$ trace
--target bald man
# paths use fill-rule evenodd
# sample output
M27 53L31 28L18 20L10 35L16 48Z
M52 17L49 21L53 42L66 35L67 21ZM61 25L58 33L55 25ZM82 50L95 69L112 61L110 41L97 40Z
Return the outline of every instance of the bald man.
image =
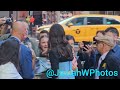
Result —
M37 51L35 50L35 47L38 47L36 46L37 44L36 43L37 43L36 39L33 39L33 38L28 38L28 29L29 29L29 27L28 24L26 22L22 21L23 26L26 28L26 35L24 35L24 38L22 39L22 41L24 43L24 45L26 45L29 46L30 49L32 51L32 57L33 57L33 69L35 65L35 59L36 59L36 56L34 51ZM0 37L0 41L2 41L8 39L9 37L11 37L11 34L13 31L11 33L8 34L5 34ZM13 29L16 28L16 25L13 25ZM24 39L26 39L24 40ZM14 26L15 26L15 27ZM22 31L22 30L21 30ZM15 33L15 32L14 32ZM31 45L30 45L31 44ZM38 49L37 49L38 50Z
M1 72L0 78L5 79L17 79L21 78L20 74L19 73L19 68L20 70L19 65L19 52L21 40L22 34L20 37L20 34L19 36L17 32L21 30L14 28L12 33L12 37L9 38L3 42L2 43L0 47L0 72L1 70L0 74ZM2 69L4 66L4 71L2 71ZM15 25L19 22L17 22L13 25ZM8 70L11 68L13 70ZM14 70L13 67L13 66L15 66ZM18 26L21 24L17 25ZM7 77L4 77L5 76Z
M8 58L12 57L13 54L16 53L15 58L14 56L13 60L11 60L15 65L18 70L19 64L18 65L19 60L18 62L19 58L18 55L19 57L19 49L22 38L23 37L21 36L25 34L22 34L23 32L22 31L25 31L20 28L21 27L23 26L21 22L16 22L13 24L13 28L12 35L10 38L6 39L2 45L4 48L3 47L1 51L0 49L1 52L3 49L3 53L1 55L2 58L4 55L5 54L9 56L7 56ZM10 60L8 59L7 59L3 61L5 62L4 63ZM1 63L3 63L2 61ZM21 31L21 34L20 33Z
M27 28L24 22L20 21L17 21L13 23L11 35L16 37L20 39L18 40L22 41L20 42L24 41L27 36Z
M25 22L21 21L17 21L13 23L12 28L11 37L10 37L6 40L4 41L10 40L12 41L13 39L17 41L18 43L19 44L15 46L18 46L19 49L18 49L16 53L17 53L16 56L18 58L14 58L14 61L18 62L17 63L17 67L15 67L19 70L18 71L24 80L25 79L32 79L34 76L34 74L32 66L32 54L29 48L28 49L25 45L21 44L22 40L23 42L27 36L27 28L28 28L26 24L25 26ZM10 53L14 51L15 50L11 50L11 51L8 52ZM14 46L13 44L12 48ZM7 46L6 48L8 48Z
M33 79L34 77L34 71L32 65L32 54L31 49L27 47L23 44L21 44L20 49L20 68L19 72L23 79ZM18 37L21 41L22 43L28 36L28 24L27 23L22 21L23 22L18 21L18 22L13 23L13 29L11 33L13 37L14 36Z

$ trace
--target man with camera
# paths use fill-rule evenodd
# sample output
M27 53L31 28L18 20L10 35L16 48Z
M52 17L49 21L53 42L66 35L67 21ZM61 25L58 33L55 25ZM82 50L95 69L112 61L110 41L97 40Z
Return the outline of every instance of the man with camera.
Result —
M9 18L3 17L4 18L0 18L0 41L5 39L9 37L10 35L11 28L12 22L13 21Z

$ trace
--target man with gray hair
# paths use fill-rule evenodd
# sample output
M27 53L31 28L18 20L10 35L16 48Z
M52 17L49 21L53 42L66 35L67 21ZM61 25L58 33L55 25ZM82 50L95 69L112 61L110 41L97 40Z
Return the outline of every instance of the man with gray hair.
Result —
M30 49L23 44L21 44L20 47L20 54L19 52L20 57L20 61L19 64L20 62L20 67L19 72L23 79L33 79L34 77L34 70L32 66L32 53ZM14 32L18 35L18 38L20 35L21 38L20 39L22 43L27 37L28 35L28 26L26 22L22 21L17 21L13 23L13 29L11 33L15 33ZM19 23L21 24L16 24Z
M24 80L25 79L30 79L34 78L34 72L32 66L32 54L29 48L28 48L20 42L24 41L28 34L27 27L23 21L17 21L13 23L12 27L11 36L2 43L3 48L1 47L2 50L0 50L0 58L1 56L0 63L3 64L4 64L12 60L12 62L16 67L18 71ZM16 40L18 42L16 46L16 44L11 44L13 43L11 42L15 43ZM7 41L10 40L10 42L9 42L10 44L6 43L6 41ZM6 57L6 53L8 53L7 55ZM13 59L11 58L12 56L13 58ZM14 54L15 51L15 56Z
M95 69L99 70L100 74L99 72L99 76L96 72L95 77L95 79L117 79L119 78L120 80L120 58L119 58L111 51L114 46L114 39L112 37L105 35L103 36L95 37L95 38L97 41L96 46L97 44L97 49L101 55L99 59L96 64ZM100 73L103 72L104 72L104 75ZM112 74L108 73L111 72L112 72Z

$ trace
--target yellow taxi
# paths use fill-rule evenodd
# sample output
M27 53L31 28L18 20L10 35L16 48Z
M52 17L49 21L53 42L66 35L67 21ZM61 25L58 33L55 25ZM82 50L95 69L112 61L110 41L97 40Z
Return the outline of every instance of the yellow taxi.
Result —
M88 14L86 15L76 15L71 17L59 22L58 24L61 24L63 27L65 31L66 36L67 35L71 35L74 36L76 42L87 41L91 41L89 42L93 41L93 37L95 36L97 31L100 30L104 30L109 27L114 27L118 29L120 33L120 16L114 15L108 15L92 14ZM52 24L50 25L42 26L37 29L37 33L38 33L42 30L46 30L50 31L49 30L52 25Z

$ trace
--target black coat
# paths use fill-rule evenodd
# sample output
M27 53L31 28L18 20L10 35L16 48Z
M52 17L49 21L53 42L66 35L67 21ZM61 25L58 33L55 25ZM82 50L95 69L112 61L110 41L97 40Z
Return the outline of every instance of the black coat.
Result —
M1 44L0 49L0 65L4 64L11 61L18 69L19 61L19 49L20 45L19 41L15 38L14 37L10 37L10 38L6 40Z

